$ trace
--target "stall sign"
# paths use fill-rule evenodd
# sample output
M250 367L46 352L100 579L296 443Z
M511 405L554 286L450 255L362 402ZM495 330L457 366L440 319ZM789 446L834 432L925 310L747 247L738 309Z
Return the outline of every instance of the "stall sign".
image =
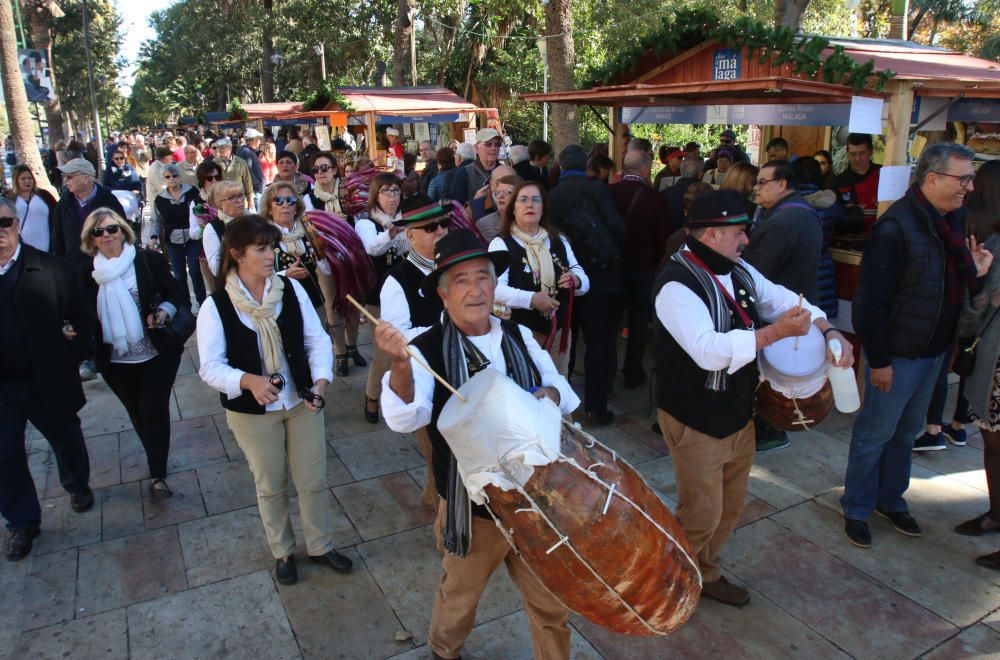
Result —
M947 115L947 121L978 122L1000 122L1000 99L962 99L955 102L949 109Z
M941 97L922 97L916 96L914 100L913 110L911 116L911 125L916 125L926 120L939 110L949 100ZM925 131L939 131L946 130L947 112L940 112L922 126L920 130Z
M839 126L848 124L851 104L839 104L749 104L731 105L623 107L621 111L621 122L626 124L639 123L674 124L712 124L812 126Z
M713 80L736 80L740 79L741 63L741 52L736 49L716 49L713 55Z
M707 123L707 106L653 106L649 107L622 107L621 112L621 122L626 124L641 123L670 124L702 124Z
M458 121L459 117L458 113L450 114L433 114L397 115L375 115L377 124L404 124L427 123L441 123L454 122Z

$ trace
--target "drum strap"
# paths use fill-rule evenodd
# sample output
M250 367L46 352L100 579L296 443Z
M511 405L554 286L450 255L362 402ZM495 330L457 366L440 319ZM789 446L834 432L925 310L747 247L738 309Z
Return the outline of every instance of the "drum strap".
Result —
M698 257L689 251L684 251L683 255L708 274L732 307L738 313L745 328L752 329L754 324L750 317L741 307L734 298L718 279L708 266Z

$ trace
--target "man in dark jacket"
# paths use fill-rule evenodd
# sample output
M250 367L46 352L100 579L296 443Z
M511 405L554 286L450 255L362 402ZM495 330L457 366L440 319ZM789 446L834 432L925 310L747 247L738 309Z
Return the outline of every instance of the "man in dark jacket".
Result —
M580 299L577 307L586 348L584 357L585 373L584 409L589 424L604 425L613 423L614 415L607 408L607 395L616 370L616 344L624 290L621 250L625 237L625 225L606 186L586 175L587 153L580 145L569 145L559 154L560 180L548 197L550 220L557 229L567 234L578 260L590 277L590 291Z
M532 141L527 145L528 159L514 164L517 174L524 180L535 181L548 188L549 182L548 164L552 154L552 147L544 140L537 139Z
M663 258L668 237L681 226L679 219L670 217L665 199L650 186L651 159L644 151L629 151L624 158L622 179L608 187L616 207L625 222L626 234L622 251L628 324L628 337L623 370L625 388L630 389L642 385L647 379L642 363L648 336L648 327L652 310L652 287L657 268Z
M80 236L84 222L89 214L96 209L104 207L110 208L124 218L125 214L120 203L110 190L96 183L96 171L90 162L82 158L76 158L59 167L66 189L70 194L63 194L55 209L55 236L52 242L54 255L67 258L74 267L83 261L84 256L80 249Z
M93 336L83 304L77 276L66 262L20 242L19 222L13 202L0 198L0 344L4 348L0 353L0 511L7 524L4 552L7 560L14 561L27 557L40 530L41 510L29 467L25 447L25 429L28 421L42 433L52 447L57 462L60 482L69 493L71 506L78 513L93 507L94 497L89 486L89 459L77 413L86 401L77 373L77 362L86 352L86 338Z
M670 218L684 219L684 196L689 185L700 181L703 172L704 160L700 156L692 155L686 155L680 163L680 178L671 186L661 192L666 201Z
M258 158L258 150L260 146L263 134L255 129L251 128L246 131L245 136L246 143L240 147L236 154L240 158L246 162L249 171L253 189L254 197L254 208L260 209L260 201L264 188L264 174Z
M989 269L994 257L971 239L965 241L963 200L972 189L975 170L972 163L974 152L959 144L939 143L925 149L918 163L914 186L882 215L873 227L866 244L857 291L853 300L852 321L868 360L863 407L854 424L841 504L845 519L845 533L853 544L866 548L871 546L871 535L866 521L873 510L889 520L898 531L908 536L921 536L921 529L909 512L903 495L909 486L913 442L923 429L928 405L939 369L955 333L956 324L965 295L979 292L979 280Z

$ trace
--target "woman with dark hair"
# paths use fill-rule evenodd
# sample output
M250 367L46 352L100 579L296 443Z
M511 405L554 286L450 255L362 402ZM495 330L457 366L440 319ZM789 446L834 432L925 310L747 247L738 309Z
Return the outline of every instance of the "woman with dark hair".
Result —
M833 182L836 176L833 170L833 159L831 153L826 150L819 150L812 156L820 167L821 178L819 187L824 190L828 190L833 188Z
M540 345L548 350L560 374L565 376L568 370L569 350L560 351L558 332L564 328L570 295L584 295L589 289L589 278L578 262L569 242L561 233L550 225L545 191L538 182L528 181L516 185L507 203L499 234L490 244L489 251L508 250L510 267L498 277L495 299L510 307L512 320L530 329Z
M105 169L102 180L102 184L111 190L120 190L133 192L141 195L142 184L139 176L135 169L128 163L126 154L119 149L113 153L110 166Z
M437 151L435 157L438 169L438 173L431 181L428 187L427 195L433 201L441 201L447 194L450 188L456 166L455 160L456 156L454 151L449 148L442 148Z
M960 386L959 407L951 424L946 427L946 436L955 444L958 439L965 445L965 430L955 430L963 405L963 398L967 398L969 417L979 426L984 446L984 464L989 495L989 511L956 526L955 531L962 535L980 536L990 532L1000 532L1000 385L1000 323L993 320L994 315L1000 314L1000 264L994 263L988 273L980 293L966 305L959 322L959 336L981 336L972 373ZM978 232L977 239L985 237L984 246L994 254L1000 253L1000 161L991 161L983 165L976 174L973 192L966 197L968 227ZM975 560L978 565L1000 571L1000 551L979 557Z
M153 229L152 238L159 238L169 257L173 273L185 295L190 296L187 282L188 274L190 275L196 299L200 306L206 298L206 288L199 264L202 247L201 240L192 238L190 234L190 219L192 208L198 197L198 190L181 181L181 167L176 164L170 164L164 168L162 176L166 186L154 199L156 222Z
M336 157L331 152L319 152L313 156L311 174L314 180L314 184L307 196L311 203L311 208L321 210L343 217L348 217L342 206L342 194L341 185L342 181Z
M275 274L274 245L281 240L281 231L259 215L246 215L231 222L224 233L220 287L204 304L198 318L197 335L201 379L219 392L228 425L245 456L255 482L259 511L272 554L276 560L275 575L280 584L294 584L298 578L294 559L295 541L289 508L288 475L290 471L296 489L307 551L311 560L340 572L351 571L352 561L334 550L333 525L326 479L326 452L323 408L326 389L333 376L330 342L307 294L297 281Z
M222 167L213 160L203 160L195 170L198 192L197 196L190 205L189 222L189 234L192 240L202 240L206 226L211 222L218 219L217 209L213 208L208 202L210 189L218 182L223 181L224 173ZM209 296L214 290L214 276L208 264L207 258L202 243L202 251L199 257L199 270Z
M44 252L51 252L51 239L55 230L55 212L57 201L48 191L38 188L33 174L30 168L22 163L14 167L12 175L13 187L4 194L14 202L20 224L20 240Z
M399 211L402 193L402 181L392 173L380 173L373 178L369 192L367 217L356 218L355 227L367 252L374 261L377 282L381 283L389 269L398 261L404 258L410 249L404 228L393 224L403 216ZM376 350L366 386L365 417L371 423L378 423L378 407L382 377L389 367L388 355ZM367 306L373 315L380 316L380 284L368 295Z

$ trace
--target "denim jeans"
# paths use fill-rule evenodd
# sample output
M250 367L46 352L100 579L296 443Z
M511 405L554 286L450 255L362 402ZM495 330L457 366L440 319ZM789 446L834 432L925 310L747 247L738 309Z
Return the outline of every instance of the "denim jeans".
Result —
M884 512L906 512L907 506L903 496L909 485L911 466L911 453L915 438L923 429L930 400L944 355L934 357L911 359L893 357L890 363L894 372L890 392L879 391L871 385L869 367L865 369L865 393L863 407L854 424L845 478L845 491L840 501L845 517L865 521L876 507Z
M186 299L190 299L190 293L188 287L188 273L193 284L196 299L199 305L203 303L206 297L205 283L200 270L199 261L202 245L201 240L189 240L183 246L167 242L166 245L171 264L171 269L176 280L180 283Z

